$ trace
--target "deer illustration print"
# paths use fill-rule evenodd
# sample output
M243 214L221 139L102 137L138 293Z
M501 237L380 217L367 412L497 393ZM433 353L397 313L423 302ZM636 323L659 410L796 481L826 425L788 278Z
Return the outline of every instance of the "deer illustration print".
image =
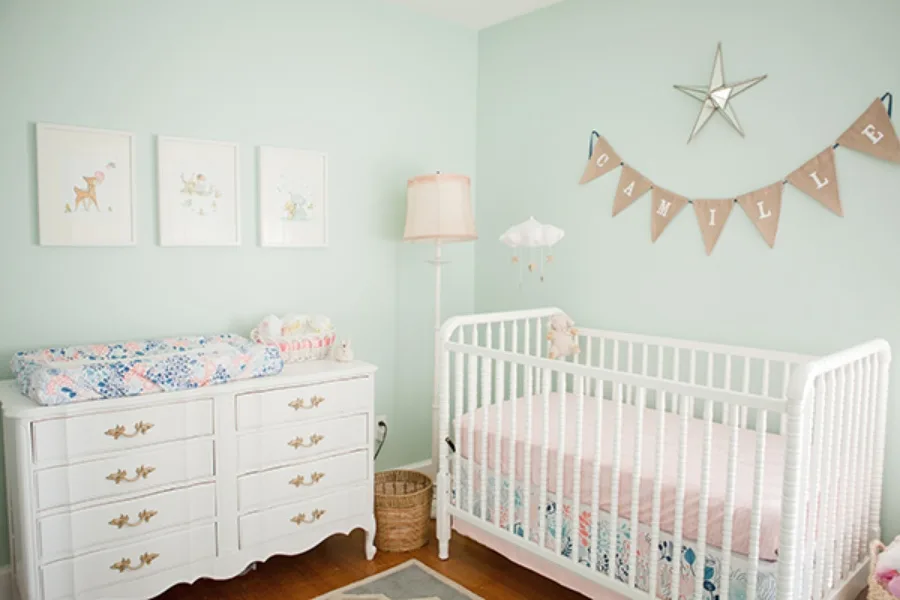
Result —
M96 196L97 186L103 183L105 179L105 174L101 171L96 171L93 176L82 176L86 183L86 188L81 188L75 185L73 188L75 195L74 211L78 209L82 204L87 211L92 203L99 212L100 208Z

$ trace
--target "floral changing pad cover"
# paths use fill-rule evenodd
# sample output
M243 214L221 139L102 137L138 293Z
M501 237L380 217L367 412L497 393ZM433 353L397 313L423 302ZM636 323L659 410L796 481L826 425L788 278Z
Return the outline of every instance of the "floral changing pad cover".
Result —
M255 344L246 338L231 334L210 336L186 337L45 349L18 353L12 359L11 366L23 394L43 405L58 405L89 400L134 396L143 394L191 389L233 381L279 374L285 365L277 348Z

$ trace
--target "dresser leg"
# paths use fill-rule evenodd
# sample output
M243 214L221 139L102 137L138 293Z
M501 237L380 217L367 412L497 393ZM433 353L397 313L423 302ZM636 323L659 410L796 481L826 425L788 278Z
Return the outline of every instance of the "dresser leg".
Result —
M376 525L374 519L369 528L366 529L365 550L367 560L372 561L376 554L376 548L374 542L376 530Z

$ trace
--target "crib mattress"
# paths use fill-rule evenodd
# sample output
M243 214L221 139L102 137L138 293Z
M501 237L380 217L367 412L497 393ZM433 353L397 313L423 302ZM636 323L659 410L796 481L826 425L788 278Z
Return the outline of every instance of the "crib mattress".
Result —
M767 434L766 441L759 550L759 559L772 561L777 559L783 473L784 441L781 435ZM552 494L573 498L577 432L577 396L566 394L563 490L557 490L557 462L561 446L558 434L563 400L555 393L550 396L547 489ZM732 552L749 555L757 433L743 429L739 433L732 545ZM501 439L501 472L508 475L512 404L506 401L502 403L502 423L498 437L497 428L498 404L476 409L474 416L473 454L476 465L488 464L489 472L496 472L496 442ZM707 536L707 544L722 548L730 427L713 423ZM698 540L702 456L705 422L690 418L687 439L687 466L683 526L684 540ZM664 417L662 482L660 523L661 531L674 533L680 429L680 416L668 413ZM652 516L657 434L657 411L645 408L643 415L638 519L641 524L652 524ZM635 474L634 447L638 409L623 403L618 517L631 520L632 484ZM598 399L584 398L582 461L578 467L581 474L580 502L582 506L591 507L594 455L597 442ZM600 433L600 510L611 512L611 485L616 414L616 403L603 399L603 415ZM543 397L536 394L533 399L530 486L540 486L541 446L544 432ZM519 398L516 402L515 480L526 482L524 463L526 444L526 398ZM469 459L470 413L462 417L458 451L463 458ZM482 453L482 433L487 417L488 444L487 461Z
M82 401L113 398L189 389L239 380L278 374L283 369L284 363L277 348L255 344L245 338L231 334L209 336L186 337L45 349L18 353L12 358L11 367L23 394L43 405L59 405Z

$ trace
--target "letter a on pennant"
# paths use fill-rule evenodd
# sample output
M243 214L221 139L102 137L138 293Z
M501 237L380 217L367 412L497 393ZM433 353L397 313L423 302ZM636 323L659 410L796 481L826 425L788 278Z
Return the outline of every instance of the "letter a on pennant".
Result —
M710 255L721 233L734 205L733 199L724 199L722 200L693 200L693 207L697 217L706 250L707 255Z
M651 205L651 240L655 242L675 216L688 204L689 200L686 198L660 188L653 188L651 196L652 200Z
M614 151L605 138L598 137L579 184L585 184L611 171L619 166L622 161L618 154Z
M629 166L625 165L622 170L613 205L612 215L615 216L630 205L636 200L642 196L652 187L652 183L646 178Z
M837 141L841 145L892 162L900 163L900 142L883 102L877 98L865 112Z
M744 211L757 228L770 248L774 247L781 211L783 183L780 182L736 198Z
M827 208L839 216L843 216L835 164L835 155L833 147L829 147L787 177L788 181L799 190L819 201Z

